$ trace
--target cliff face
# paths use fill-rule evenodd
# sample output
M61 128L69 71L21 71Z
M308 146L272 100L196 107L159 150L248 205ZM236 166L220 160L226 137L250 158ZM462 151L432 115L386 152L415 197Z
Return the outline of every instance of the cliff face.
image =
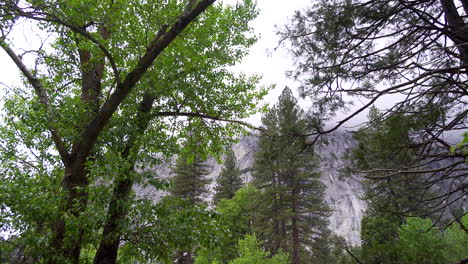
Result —
M319 143L315 150L318 155L321 169L321 180L327 186L326 195L326 199L328 203L333 210L330 220L330 229L337 234L344 237L351 245L360 245L360 222L367 204L359 198L362 194L362 188L360 184L360 178L356 175L343 175L340 171L346 164L343 158L344 153L353 146L354 142L350 134L340 133L334 133L323 138ZM242 175L245 182L249 182L251 178L255 152L257 149L257 138L254 136L245 136L238 143L231 146L237 158L237 166L245 172ZM206 195L205 199L210 200L212 196L216 179L222 169L222 165L218 164L212 157L206 163L210 166L211 170L208 176L213 180L209 188L211 192ZM137 188L134 189L140 196L148 196L155 200L158 200L167 193L148 188ZM164 164L151 169L161 178L167 178L172 176L170 168L172 164L176 163L174 158L170 164Z
M328 204L335 210L330 218L330 229L337 234L345 238L351 245L360 245L360 234L361 220L366 207L366 202L360 198L363 194L363 189L361 183L361 177L354 174L344 174L343 170L347 163L343 156L347 150L355 146L351 134L347 133L335 133L327 136L321 141L316 150L320 160L321 174L321 180L326 186L326 197Z

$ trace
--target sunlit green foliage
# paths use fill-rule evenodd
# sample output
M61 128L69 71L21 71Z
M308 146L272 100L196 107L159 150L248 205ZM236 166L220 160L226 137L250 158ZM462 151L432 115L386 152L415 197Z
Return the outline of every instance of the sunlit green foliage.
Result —
M468 234L462 230L457 223L453 223L451 227L445 231L435 227L430 219L414 218L409 218L398 230L399 236L398 247L402 254L402 262L410 264L425 263L435 264L450 263L454 263L466 257L466 252L468 252ZM468 223L468 215L461 220L465 227Z
M362 248L354 248L354 254L364 263L395 263L416 264L423 263L432 264L457 263L465 258L468 251L468 235L461 225L466 227L468 223L468 217L466 214L459 222L454 221L448 228L445 226L437 227L430 218L409 217L400 225L395 226L395 222L390 222L389 218L366 217L363 221ZM343 260L352 260L349 256L344 258L340 257Z
M229 264L284 264L289 263L289 255L280 252L270 257L270 252L265 251L261 249L261 244L257 239L255 234L253 235L246 235L244 239L240 240L238 244L239 257L229 262Z
M255 218L256 199L255 198L258 194L258 190L251 185L247 185L238 190L232 199L221 199L216 206L216 210L220 215L220 223L225 233L223 234L219 244L215 248L209 249L203 249L197 252L196 264L210 263L210 261L218 261L221 263L226 263L236 257L238 253L236 246L239 240L243 238L245 235L253 232L253 222Z

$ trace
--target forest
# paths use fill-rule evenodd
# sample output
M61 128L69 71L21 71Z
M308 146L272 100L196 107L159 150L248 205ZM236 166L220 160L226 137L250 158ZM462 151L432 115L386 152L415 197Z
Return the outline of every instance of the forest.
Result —
M0 50L21 76L21 82L11 85L6 74L0 74L0 263L92 264L135 263L236 264L468 264L468 0L310 0L285 23L277 25L275 33L280 39L269 48L287 50L295 65L285 73L298 87L281 87L281 93L275 102L268 104L264 101L275 85L264 85L261 75L235 70L261 37L254 30L261 11L254 0L1 0L0 5ZM343 129L349 121L363 115L367 116L364 122L350 131L352 146L341 159L339 177L342 182L357 174L360 180L356 195L367 205L359 222L359 241L354 243L330 226L331 217L337 210L327 197L327 186L324 181L322 144L327 144L327 136ZM233 146L246 136L256 138L251 167L241 168ZM209 160L215 160L222 167L214 177ZM248 117L261 115L259 125L249 122ZM152 168L166 168L166 174Z

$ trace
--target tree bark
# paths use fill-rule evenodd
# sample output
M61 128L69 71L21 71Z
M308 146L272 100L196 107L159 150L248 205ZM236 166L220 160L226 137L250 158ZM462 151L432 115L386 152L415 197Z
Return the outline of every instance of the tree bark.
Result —
M468 33L466 29L466 24L463 19L458 12L457 8L453 0L440 0L442 5L446 21L448 25L448 32L447 36L455 43L458 50L461 56L460 58L462 66L466 69L468 69L468 44L467 46L468 38ZM465 0L464 7L468 7L468 5Z
M468 258L465 258L461 260L454 264L468 264Z
M300 247L299 230L297 200L297 195L296 190L297 189L293 188L292 193L292 202L291 207L292 205L292 264L299 264L300 262Z
M99 246L93 262L95 264L111 264L116 263L117 259L120 237L121 227L119 223L124 219L127 213L127 207L123 204L127 200L133 186L133 182L130 178L122 181L119 181L113 192L113 197L109 207L108 215Z
M130 160L130 166L127 172L127 178L117 177L116 187L114 189L112 199L109 206L107 219L104 227L103 232L99 246L93 262L95 264L105 264L116 263L121 233L122 229L120 223L125 219L127 212L127 205L124 203L127 202L133 185L133 181L129 175L133 170L135 159ZM137 130L134 134L130 136L122 155L123 158L128 159L137 138L144 133L148 126L151 119L149 114L155 99L153 96L145 95L140 105L140 111L137 117Z

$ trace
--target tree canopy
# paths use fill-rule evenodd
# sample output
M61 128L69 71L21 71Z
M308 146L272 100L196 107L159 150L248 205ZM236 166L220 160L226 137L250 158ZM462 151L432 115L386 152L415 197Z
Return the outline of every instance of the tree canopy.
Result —
M466 184L467 167L463 164L467 157L464 147L452 147L457 143L450 140L451 136L460 136L467 127L466 97L468 93L466 85L468 64L467 34L466 30L468 5L467 1L443 0L415 1L373 0L367 1L354 0L350 1L317 1L304 10L297 12L289 25L282 28L279 33L296 60L297 68L289 73L301 83L300 92L314 102L316 109L325 119L341 110L346 109L356 100L364 100L363 104L347 114L343 119L325 131L314 131L311 142L315 142L321 134L336 130L347 121L369 108L381 98L392 104L379 115L382 120L398 116L408 124L408 139L399 143L414 152L413 164L406 164L398 170L375 167L369 169L369 173L385 173L389 175L412 175L416 173L427 173L427 184L433 186L450 185L445 191L446 204L452 203L455 194L457 200L466 195ZM425 168L429 164L434 165L431 169Z
M214 4L215 0L159 1L20 1L8 0L0 2L0 45L24 76L23 85L9 89L3 103L0 146L1 158L1 227L18 232L18 242L27 246L28 252L35 260L50 263L79 263L82 249L93 245L98 249L93 263L114 263L122 237L131 233L133 217L148 217L139 220L148 224L154 216L144 213L146 209L135 204L151 206L131 191L135 184L157 183L156 188L161 188L153 173L138 173L136 169L158 163L163 158L176 154L190 156L196 151L201 156L220 153L235 135L243 133L243 123L238 120L256 112L258 103L267 89L257 88L258 78L233 73L230 67L242 59L256 39L248 23L258 14L251 0L239 2L235 6ZM14 37L24 23L30 23L36 32L28 37L32 47ZM186 143L188 137L196 138L197 145ZM141 249L138 254L143 254L148 248Z

